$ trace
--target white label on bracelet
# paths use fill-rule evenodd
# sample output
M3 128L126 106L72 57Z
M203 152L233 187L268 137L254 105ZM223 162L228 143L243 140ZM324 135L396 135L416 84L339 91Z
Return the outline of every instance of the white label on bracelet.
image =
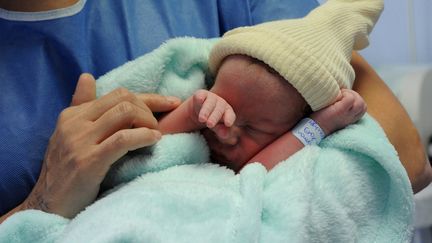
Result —
M318 145L325 136L324 132L315 121L309 118L304 118L294 127L292 131L294 136L298 138L304 145Z

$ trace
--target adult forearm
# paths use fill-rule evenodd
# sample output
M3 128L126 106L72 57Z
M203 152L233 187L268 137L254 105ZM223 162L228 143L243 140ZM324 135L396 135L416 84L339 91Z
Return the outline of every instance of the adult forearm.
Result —
M359 93L364 99L368 106L368 113L376 119L382 127L391 142L397 151L401 161L407 172L414 192L418 192L426 186L432 181L432 170L422 144L417 130L412 121L405 110L397 99L381 78L377 74L369 64L357 53L353 53L352 64L356 73L356 78L353 89Z
M33 195L20 204L10 211L4 215L0 217L0 224L2 223L8 218L14 214L19 212L22 211L30 209L40 210L48 212L50 212L50 210L44 201L43 197L35 195L34 194L36 193L32 192Z

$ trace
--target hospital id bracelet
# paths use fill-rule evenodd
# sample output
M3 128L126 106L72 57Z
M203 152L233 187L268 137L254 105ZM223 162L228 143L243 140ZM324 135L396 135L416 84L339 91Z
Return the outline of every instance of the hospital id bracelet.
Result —
M304 145L316 145L320 143L321 141L325 136L325 134L321 127L313 120L310 118L304 118L294 127L292 131L294 136L298 138Z

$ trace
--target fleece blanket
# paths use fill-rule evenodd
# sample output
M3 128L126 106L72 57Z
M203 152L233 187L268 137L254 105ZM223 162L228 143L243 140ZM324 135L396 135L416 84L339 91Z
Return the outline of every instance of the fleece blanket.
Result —
M237 174L226 168L209 162L209 149L200 134L178 134L164 136L155 146L130 153L117 163L103 184L114 188L108 191L98 200L72 219L35 210L24 211L16 214L0 225L0 242L240 242L406 242L410 242L413 207L413 197L408 178L393 148L378 124L367 114L362 120L324 139L319 146L307 146L268 172L259 162L248 165ZM208 72L206 60L214 40L185 38L171 40L153 52L114 70L98 80L98 95L102 95L120 86L138 92L153 92L186 98L196 89L211 85L212 77Z

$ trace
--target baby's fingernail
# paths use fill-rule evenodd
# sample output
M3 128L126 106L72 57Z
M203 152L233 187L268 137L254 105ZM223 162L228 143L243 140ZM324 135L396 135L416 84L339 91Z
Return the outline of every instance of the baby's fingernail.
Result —
M201 115L198 117L199 122L203 123L206 122L207 122L207 120L205 116Z
M215 126L212 121L207 121L207 126L208 128L212 128L215 127Z
M178 98L173 96L167 96L166 98L168 102L170 102L172 104L181 103L181 99Z

